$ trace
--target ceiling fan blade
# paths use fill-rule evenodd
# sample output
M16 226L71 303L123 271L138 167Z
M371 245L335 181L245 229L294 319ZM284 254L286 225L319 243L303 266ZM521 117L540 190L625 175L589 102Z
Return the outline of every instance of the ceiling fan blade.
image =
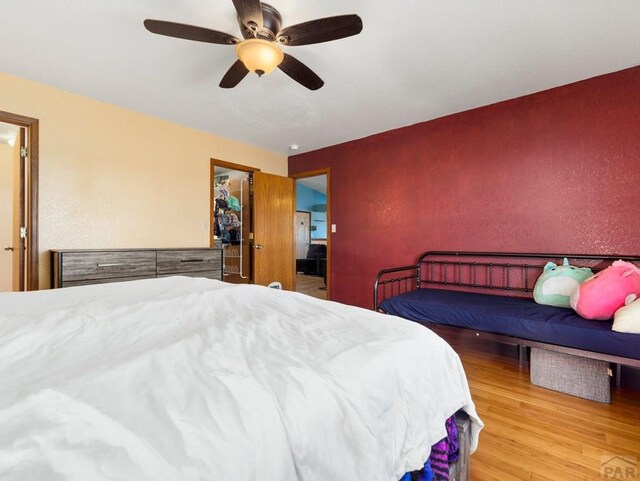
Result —
M144 23L145 28L149 31L156 34L178 38L209 43L229 45L239 43L238 39L232 35L222 32L200 27L166 21L146 19Z
M263 28L263 19L262 6L260 0L233 0L234 6L243 25L248 27L255 32ZM250 28L252 24L256 24L254 28Z
M241 60L237 60L230 68L226 73L222 79L219 85L222 88L232 88L236 86L249 72Z
M294 46L314 44L331 41L359 34L362 30L363 26L361 18L357 15L353 14L324 18L310 21L298 24L282 29L277 36L278 41L286 45Z
M310 90L316 90L320 88L324 85L324 81L314 73L314 72L301 62L285 52L283 61L278 66L278 68L291 78Z

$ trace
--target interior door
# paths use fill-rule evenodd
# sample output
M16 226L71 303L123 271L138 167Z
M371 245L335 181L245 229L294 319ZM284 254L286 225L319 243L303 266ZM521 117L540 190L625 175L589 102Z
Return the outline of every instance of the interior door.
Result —
M295 222L294 232L295 232L295 254L296 259L302 259L306 258L310 243L310 219L311 215L310 212L297 211L294 222Z
M295 290L294 273L294 240L292 219L295 211L294 184L294 179L258 172L254 172L253 177L253 277L254 284L267 285L274 281L280 282L284 290Z

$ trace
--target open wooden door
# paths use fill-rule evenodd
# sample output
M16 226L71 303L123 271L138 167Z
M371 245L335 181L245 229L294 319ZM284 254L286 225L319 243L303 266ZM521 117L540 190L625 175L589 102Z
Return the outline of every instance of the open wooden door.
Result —
M294 184L294 179L254 171L253 178L253 202L254 206L253 217L253 280L255 284L267 285L275 280L282 284L283 289L290 290L295 290L294 240L292 219L295 213Z

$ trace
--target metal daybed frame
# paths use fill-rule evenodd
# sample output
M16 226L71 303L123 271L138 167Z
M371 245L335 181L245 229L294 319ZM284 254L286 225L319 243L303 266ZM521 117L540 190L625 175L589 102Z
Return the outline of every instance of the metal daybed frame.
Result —
M532 253L506 253L429 251L420 255L415 265L391 268L382 270L377 275L374 286L373 309L381 312L380 305L384 299L417 289L430 287L477 292L489 294L532 298L535 281L542 272L546 262L551 261L561 264L563 259L568 258L571 264L580 267L589 267L595 272L603 269L616 260L621 259L640 265L640 257L635 256ZM526 347L535 348L612 363L616 365L616 384L620 386L621 364L640 369L640 359L624 357L579 349L493 333L457 327L445 326L425 320L424 323L437 332L444 334L465 332L477 337L519 346L520 365L524 364Z

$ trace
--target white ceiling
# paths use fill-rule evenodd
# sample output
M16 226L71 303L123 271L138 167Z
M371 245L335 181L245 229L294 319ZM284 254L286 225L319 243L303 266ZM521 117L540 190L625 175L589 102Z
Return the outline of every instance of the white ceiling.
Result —
M327 181L326 173L322 175L314 176L310 177L300 178L296 180L297 183L305 186L311 189L326 195L327 191L326 185L327 185L326 179Z
M284 48L315 71L325 82L325 87L311 93L278 70L260 79L250 74L233 90L220 89L217 84L235 59L234 48L153 35L142 28L145 17L209 27L239 36L232 0L0 0L0 71L32 80L288 155L289 144L300 144L299 153L478 107L640 64L640 1L636 0L305 0L270 0L283 16L283 27L320 17L356 13L363 19L364 29L361 35L323 44Z
M19 131L19 127L11 124L0 122L0 145L10 145L16 141L17 135Z

